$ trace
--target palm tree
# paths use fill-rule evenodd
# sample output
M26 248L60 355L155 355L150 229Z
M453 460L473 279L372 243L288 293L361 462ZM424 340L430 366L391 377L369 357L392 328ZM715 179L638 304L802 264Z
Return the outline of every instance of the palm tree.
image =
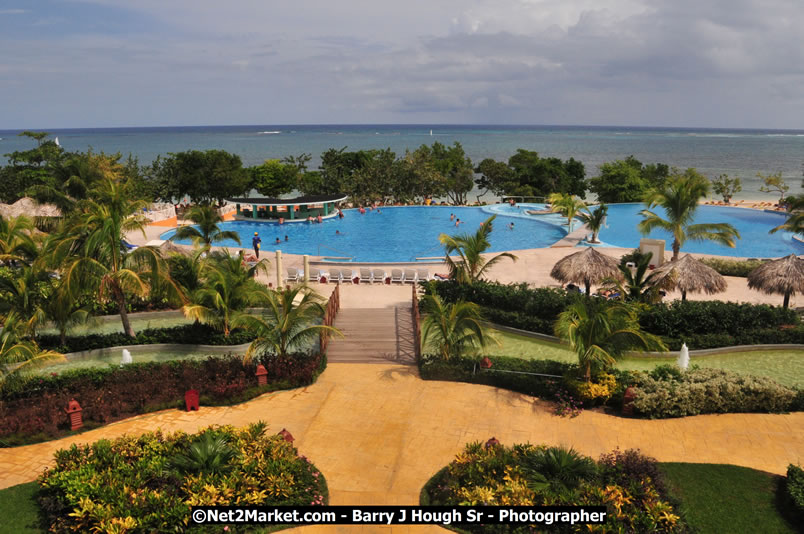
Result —
M0 277L0 295L3 299L0 303L0 312L7 314L15 313L16 323L28 336L35 337L37 329L47 321L46 307L47 303L42 290L48 284L49 278L46 272L34 266L24 266L15 270L11 277Z
M193 292L190 297L191 303L182 307L185 316L208 324L221 331L228 337L233 327L233 323L248 307L263 303L268 300L269 289L255 279L255 275L259 272L267 273L267 260L263 260L252 267L245 267L238 256L230 256L227 249L222 255L216 255L203 260L199 270L202 281L202 287Z
M117 160L119 156L108 156L104 154L94 154L91 150L85 154L76 154L66 159L53 169L53 174L57 183L53 184L32 186L26 193L40 204L47 203L58 207L64 217L76 210L80 201L89 198L91 190L98 186L104 179L113 178L118 175L122 168Z
M769 233L774 233L780 230L786 231L801 235L804 235L804 195L800 195L798 196L791 196L787 197L788 209L789 214L787 220L783 224L772 229Z
M492 216L482 223L474 235L466 234L454 236L442 234L438 237L445 249L446 256L445 260L450 272L450 277L461 283L471 284L481 279L489 269L504 258L509 258L516 262L517 257L510 253L502 253L488 260L483 259L482 253L490 247L489 236L492 230L492 224L496 216ZM450 257L455 253L461 258L456 261Z
M586 225L589 230L593 232L591 243L599 243L598 236L600 231L603 226L608 210L608 206L604 204L600 204L593 210L587 209L587 211L578 213L577 217Z
M569 343L571 349L577 353L580 365L587 381L591 380L592 369L605 369L613 365L617 359L627 351L636 350L651 350L666 351L666 347L658 337L641 331L635 310L629 305L617 302L611 303L602 299L579 298L560 314L555 325L555 334Z
M250 345L244 360L249 361L258 350L266 350L278 356L285 357L293 350L303 349L324 331L329 334L342 335L338 329L327 325L319 324L325 313L322 296L302 285L298 285L287 288L267 292L265 310L261 317L249 314L237 314L232 321L232 327L241 327L258 335L257 339ZM301 300L295 302L301 292Z
M460 301L451 304L444 303L437 294L423 296L422 302L424 314L422 333L422 346L434 347L443 359L447 360L451 357L460 357L485 346L493 340L486 332L481 322L482 318L479 307L475 303Z
M27 335L27 327L21 322L19 316L13 312L6 316L0 335L0 392L6 387L11 379L19 377L29 370L56 360L64 360L63 355L49 350L41 350L35 342L25 339Z
M187 217L195 223L198 227L190 226L183 226L178 228L176 232L170 239L174 240L191 239L196 245L203 244L204 248L209 249L213 243L229 239L233 240L239 245L241 241L238 233L234 231L222 231L217 224L223 221L218 211L212 206L206 205L192 206L187 213Z
M13 217L6 219L0 215L0 261L4 262L11 261L27 261L36 257L37 253L37 249L31 234L33 227L33 223L30 218L23 216Z
M62 267L62 284L72 299L77 300L85 292L96 292L100 302L112 301L117 303L125 333L131 337L135 337L126 309L128 295L146 296L150 290L149 281L159 280L165 283L177 298L183 298L180 290L170 277L168 269L158 250L152 247L140 247L128 252L122 242L128 232L140 231L145 235L146 222L141 213L146 202L134 199L127 184L111 178L105 178L90 193L90 198L79 202L74 213L64 220L60 231L49 245L49 261Z
M607 280L607 289L620 293L620 300L642 302L650 304L658 301L660 287L656 285L658 278L655 272L648 272L653 253L642 254L637 250L635 253L624 256L618 265L619 270L622 275L623 280L611 279ZM633 260L634 266L633 270L627 266L628 260Z
M63 286L59 285L52 291L50 295L44 303L44 309L46 317L54 323L59 333L60 343L62 347L66 344L66 337L67 333L72 327L89 322L92 318L88 310L83 306L68 293Z
M586 206L585 202L576 196L563 193L553 193L547 198L551 206L551 211L560 213L567 218L568 231L572 233L572 221Z
M639 231L646 235L658 228L667 231L674 236L672 262L678 259L680 249L687 240L703 241L710 240L734 248L736 239L740 238L739 232L730 224L716 223L691 224L700 200L709 194L709 181L690 168L685 174L672 176L660 188L649 191L645 200L648 208L639 212L644 218L638 225ZM662 207L666 215L666 220L650 210L656 206Z

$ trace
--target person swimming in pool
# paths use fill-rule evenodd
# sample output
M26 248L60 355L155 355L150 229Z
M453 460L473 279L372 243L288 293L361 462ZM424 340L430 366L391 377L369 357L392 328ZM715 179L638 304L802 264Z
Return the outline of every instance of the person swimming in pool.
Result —
M509 229L510 230L514 230L514 222L512 222L507 225L507 226Z
M279 237L277 237L275 241L275 244L280 244L281 242Z

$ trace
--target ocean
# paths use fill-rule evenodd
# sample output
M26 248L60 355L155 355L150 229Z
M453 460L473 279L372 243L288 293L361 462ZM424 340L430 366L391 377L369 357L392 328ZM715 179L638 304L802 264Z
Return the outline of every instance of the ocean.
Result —
M790 186L790 194L800 192L804 154L804 130L742 130L585 126L420 125L252 125L248 126L220 126L59 129L48 130L66 150L92 150L136 156L142 164L152 162L158 155L189 150L221 149L240 155L245 166L258 164L265 160L306 153L311 154L310 168L317 168L321 153L331 148L352 150L390 148L400 155L423 144L460 142L475 165L485 158L506 160L520 148L537 151L541 156L578 159L585 164L588 178L597 175L600 164L632 155L644 163L663 163L680 168L693 167L711 179L723 174L742 178L743 190L736 198L775 200L776 196L759 192L761 182L755 175L781 172ZM20 130L0 130L0 154L31 148L32 140L16 137ZM7 164L6 157L0 157L0 163Z

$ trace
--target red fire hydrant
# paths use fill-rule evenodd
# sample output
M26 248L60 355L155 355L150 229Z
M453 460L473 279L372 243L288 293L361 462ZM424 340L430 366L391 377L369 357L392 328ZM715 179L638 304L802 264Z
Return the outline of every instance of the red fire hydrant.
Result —
M488 369L492 367L492 362L488 357L484 357L480 362L480 367L486 369Z
M635 388L631 387L627 387L624 393L623 400L622 415L627 416L632 416L634 412L633 402L636 396Z
M294 439L291 433L284 428L277 434L279 435L286 441L291 443L295 440Z
M71 399L65 412L69 415L71 426L71 430L75 430L79 429L83 426L82 417L82 409L80 405L76 399Z
M258 382L258 386L263 386L267 385L267 376L268 372L264 365L259 364L256 369L256 374Z
M199 409L199 394L198 390L192 389L185 392L185 398L186 410L189 411L193 410L198 411Z
M487 441L484 448L488 449L492 447L496 446L500 444L499 440L496 439L496 437L493 437Z

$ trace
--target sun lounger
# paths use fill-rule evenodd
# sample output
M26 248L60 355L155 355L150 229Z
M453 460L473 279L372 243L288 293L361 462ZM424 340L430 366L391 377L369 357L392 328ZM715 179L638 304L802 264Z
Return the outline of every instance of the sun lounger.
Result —
M355 276L353 269L340 269L340 283L353 283Z
M366 267L361 267L359 270L360 283L372 283L372 274L370 269Z
M323 272L319 269L310 269L308 281L311 282L317 282L321 281L322 277L330 278L328 273Z
M406 269L405 268L402 282L405 283L410 283L415 284L417 280L417 275L415 270L413 269Z
M417 269L417 280L420 281L426 281L430 280L429 270L427 269Z
M299 282L299 280L303 275L297 268L293 268L287 267L287 273L286 282L291 283L295 283Z
M396 283L394 282L403 283L404 278L403 271L400 269L392 269L391 274L391 283Z
M381 283L381 284L385 282L386 278L388 278L387 273L381 269L372 269L372 277L371 279L373 283Z

